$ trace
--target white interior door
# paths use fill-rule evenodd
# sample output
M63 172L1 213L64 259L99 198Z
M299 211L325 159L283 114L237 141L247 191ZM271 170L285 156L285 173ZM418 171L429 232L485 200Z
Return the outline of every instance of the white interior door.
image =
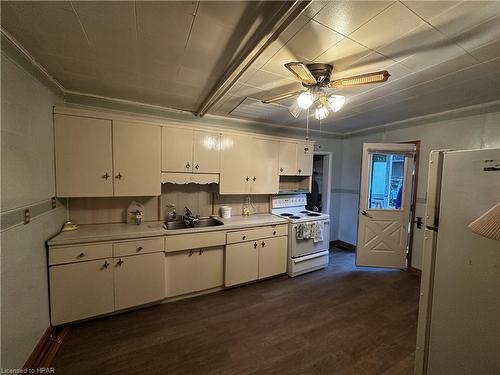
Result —
M406 268L409 222L413 180L415 148L415 144L396 144L368 143L363 145L363 151L358 226L358 233L356 262L357 266L366 266L400 268Z

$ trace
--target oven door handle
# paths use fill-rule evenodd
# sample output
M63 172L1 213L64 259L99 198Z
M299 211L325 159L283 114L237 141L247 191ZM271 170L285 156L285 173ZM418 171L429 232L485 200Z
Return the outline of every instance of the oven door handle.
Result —
M324 256L329 254L327 249L324 251L312 254L298 258L294 259L293 260L295 264L301 263L301 262L313 259Z

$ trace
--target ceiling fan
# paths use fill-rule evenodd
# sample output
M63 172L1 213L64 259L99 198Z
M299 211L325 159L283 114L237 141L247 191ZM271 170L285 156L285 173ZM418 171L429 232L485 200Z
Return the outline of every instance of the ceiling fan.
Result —
M337 89L368 84L379 83L387 81L390 75L386 70L359 75L338 79L331 81L331 75L333 70L333 66L329 64L319 63L305 64L301 62L289 62L284 65L294 76L300 80L305 89L277 95L261 101L266 104L271 103L297 96L297 100L289 108L290 113L297 118L300 114L302 110L307 110L313 106L315 117L319 120L326 118L329 114L330 110L336 112L341 109L345 102L345 97L332 93Z

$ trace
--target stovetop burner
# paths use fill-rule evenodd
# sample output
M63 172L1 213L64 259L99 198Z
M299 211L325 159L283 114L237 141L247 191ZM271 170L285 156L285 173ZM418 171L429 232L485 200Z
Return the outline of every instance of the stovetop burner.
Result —
M289 217L293 217L294 215L290 213L283 213L281 214L280 215L280 216Z
M305 211L300 211L300 213L306 214L310 212L308 211L303 210Z
M317 213L307 213L307 216L318 217L316 216L321 216L321 214Z
M290 216L291 219L300 219L300 217L298 216Z

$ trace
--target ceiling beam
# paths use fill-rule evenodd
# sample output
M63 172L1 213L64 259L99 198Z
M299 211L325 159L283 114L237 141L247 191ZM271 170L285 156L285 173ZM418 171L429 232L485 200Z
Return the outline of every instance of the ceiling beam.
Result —
M276 40L279 36L302 12L313 0L297 0L295 1L283 1L282 5L278 11L271 20L260 28L256 33L252 35L239 54L229 65L207 95L202 101L202 103L194 113L201 117L207 113L225 94L238 80L242 75L265 50L272 42Z

